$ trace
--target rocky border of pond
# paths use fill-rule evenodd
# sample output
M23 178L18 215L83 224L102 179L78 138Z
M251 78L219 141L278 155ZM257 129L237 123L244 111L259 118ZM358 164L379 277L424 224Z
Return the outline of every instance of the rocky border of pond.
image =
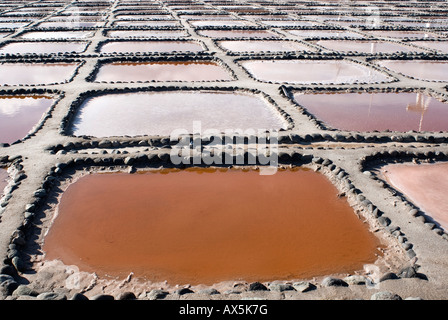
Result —
M320 286L315 277L309 281L304 280L298 281L278 280L265 283L255 282L250 284L238 282L233 284L233 288L222 293L210 286L186 287L182 288L172 287L162 296L151 297L148 291L144 294L136 292L135 297L141 299L164 299L169 294L182 295L188 293L201 293L220 294L221 298L252 291L281 292L290 290L297 294L327 287L339 287L360 286L368 290L386 280L400 281L398 279L414 278L427 281L426 275L417 272L420 267L416 262L415 255L410 255L410 249L404 254L405 250L397 249L398 235L405 239L399 228L391 227L389 219L352 184L348 173L343 169L333 164L331 160L287 150L279 152L280 171L295 167L308 167L325 175L339 192L339 197L346 197L355 214L369 225L370 231L375 233L386 247L382 253L387 253L388 248L393 248L389 255L385 254L376 263L382 271L373 279L368 276L356 273L341 279L336 275L320 276ZM45 298L38 295L48 293L64 295L66 300L69 295L85 294L98 286L103 285L98 277L93 275L94 281L87 287L82 289L65 288L58 284L59 289L41 287L39 292L28 279L32 278L35 255L42 255L39 248L46 229L50 227L43 217L54 211L54 206L47 203L57 203L57 197L65 190L64 184L70 184L77 173L83 175L93 171L108 172L124 171L133 172L140 170L162 170L166 168L186 168L173 165L168 161L166 152L158 152L143 158L133 158L132 165L122 156L112 156L108 162L103 158L95 157L77 158L58 163L48 173L41 186L34 194L34 201L25 206L23 224L12 233L5 265L0 273L8 275L11 281L6 294L17 299L20 295L33 296L40 300ZM132 273L126 280L116 280L106 286L122 288L131 279ZM247 168L245 164L233 166L217 166L241 169ZM63 270L67 270L65 266L61 266L66 269L55 268L54 272L59 273ZM388 258L394 260L393 268L387 262ZM248 168L257 169L258 165L252 165ZM97 294L89 298L96 301ZM23 291L24 286L33 290ZM186 167L197 167L197 165L189 165ZM151 291L153 296L156 291Z

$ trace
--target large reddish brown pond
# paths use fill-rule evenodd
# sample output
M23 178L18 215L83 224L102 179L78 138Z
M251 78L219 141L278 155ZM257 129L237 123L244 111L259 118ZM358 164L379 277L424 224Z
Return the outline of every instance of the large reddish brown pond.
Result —
M388 165L382 168L381 173L392 186L401 192L423 211L430 216L446 230L448 230L448 198L446 195L448 191L448 163L438 163L434 164L422 164L418 165L412 164L394 164Z
M387 68L393 71L404 74L404 75L413 77L417 79L433 81L441 81L445 82L448 81L448 61L430 60L383 60L376 63Z
M21 97L15 96L0 96L0 143L12 143L25 137L38 123L45 113L54 102L52 98L41 96L25 96Z
M255 95L232 92L208 91L169 91L165 92L142 92L111 94L107 94L87 99L81 106L72 125L74 135L85 135L101 137L113 136L164 135L170 135L175 129L182 129L193 133L193 123L197 121L201 123L202 130L213 129L223 132L228 129L252 129L256 130L261 129L268 130L285 128L285 122L269 103Z
M304 84L317 83L351 84L356 83L367 83L384 81L388 81L389 77L375 70L359 64L341 60L256 60L252 61L248 60L241 63L246 70L258 80L267 81Z
M0 84L3 85L7 84L10 85L27 85L46 84L61 83L71 79L79 65L78 63L2 63L0 66Z
M188 61L184 62L178 61L173 62L148 62L126 63L119 62L102 65L95 79L97 81L123 81L127 82L132 81L202 81L229 80L232 79L229 73L216 63L212 62L194 62Z
M421 93L337 93L307 94L295 93L294 99L316 117L328 125L341 130L366 131L378 130L407 131L411 130L422 131L448 131L448 104Z
M263 176L256 171L225 170L192 169L188 170L134 174L120 173L87 175L70 185L61 197L57 216L44 240L43 249L48 260L61 259L65 264L78 266L83 270L104 275L124 277L131 272L152 281L166 281L170 284L211 284L226 280L267 281L278 279L294 279L362 269L364 264L375 262L379 242L353 212L346 200L337 198L337 189L322 175L310 170L280 171L273 175Z

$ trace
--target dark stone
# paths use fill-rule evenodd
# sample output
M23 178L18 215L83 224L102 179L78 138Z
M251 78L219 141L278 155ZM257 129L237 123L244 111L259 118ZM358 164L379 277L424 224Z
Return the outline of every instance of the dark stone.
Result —
M136 298L135 294L132 292L125 292L121 293L118 297L117 300L135 300Z
M100 295L96 295L91 298L91 300L115 300L115 299L112 295L102 294L98 294Z
M37 297L38 300L67 300L67 297L63 294L58 293L54 292L46 292L39 294Z
M184 288L177 290L175 293L179 294L177 295L182 295L192 293L193 293L195 292L188 288Z
M405 268L404 268L398 273L399 277L404 278L412 278L417 277L417 273L414 267L410 266Z
M80 293L75 293L70 300L74 300L83 301L89 300L84 294Z
M339 286L348 287L349 285L344 280L337 278L329 277L325 277L327 278L324 278L321 284L322 286L326 287L335 286Z
M7 295L11 295L13 292L13 291L17 289L18 285L18 284L15 280L11 279L7 279L7 280L2 281L0 285L3 289L4 291Z
M259 282L254 282L249 285L249 291L266 291L269 289L266 286Z
M396 274L392 272L387 272L389 273L386 273L381 277L379 281L381 282L387 280L392 280L399 279L399 278Z

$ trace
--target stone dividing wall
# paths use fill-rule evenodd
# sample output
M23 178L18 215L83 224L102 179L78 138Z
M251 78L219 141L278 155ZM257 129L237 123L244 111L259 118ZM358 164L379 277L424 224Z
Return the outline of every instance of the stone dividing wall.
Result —
M198 4L208 6L216 11L187 11L172 9L176 2L155 1L156 10L138 9L135 3L116 0L112 3L67 1L63 4L46 1L27 2L8 8L0 7L0 17L21 7L51 8L48 14L28 13L9 17L13 22L28 17L38 18L24 27L3 29L10 35L0 39L0 46L19 41L34 42L41 41L20 39L21 35L33 31L92 31L94 36L85 39L57 40L88 42L85 52L50 55L0 55L0 63L67 62L80 62L79 66L68 82L45 85L3 86L0 90L0 95L47 94L58 99L36 128L20 141L0 145L0 166L11 168L11 183L0 203L0 254L3 258L0 274L14 277L5 286L4 297L16 297L13 293L21 281L29 276L29 247L33 248L35 227L33 219L44 212L51 193L74 172L81 170L130 170L172 167L169 158L170 149L177 142L161 136L119 137L97 138L71 136L68 131L71 119L85 98L113 92L159 91L168 90L215 90L248 92L262 96L285 118L289 126L279 134L279 161L283 167L308 166L328 176L359 214L367 218L392 245L408 264L403 270L401 264L392 267L383 276L383 281L395 279L396 283L406 283L410 278L427 291L402 291L405 296L416 295L432 298L428 288L446 288L448 283L436 280L448 274L448 268L436 268L424 243L417 235L424 233L417 223L422 222L429 238L436 234L434 247L440 250L441 259L446 256L447 232L436 226L422 211L369 171L376 165L399 161L446 161L447 132L348 132L328 128L291 98L292 92L424 92L445 102L448 98L447 87L443 82L419 80L399 74L373 64L378 59L397 59L448 60L448 56L429 49L425 52L378 54L326 52L308 40L325 39L329 37L303 38L289 34L287 30L348 30L364 36L368 39L395 42L419 48L404 41L379 38L365 33L372 30L390 30L411 31L427 29L395 25L341 27L326 21L316 26L296 26L270 27L254 19L251 26L206 26L194 27L189 23L188 15L208 14L217 15L225 13L236 19L248 20L241 15L261 15L257 12L240 14L225 10L229 2L209 1L191 1L191 5ZM287 59L348 60L392 76L392 82L349 85L320 84L298 85L258 81L245 71L238 62L257 59ZM96 83L93 79L101 64L110 62L175 61L213 61L224 67L235 80L191 84L166 82ZM114 41L144 41L156 39L152 37L118 39L107 37L107 32L114 30L185 30L188 36L180 38L160 38L156 40L196 41L203 45L205 51L196 53L102 53L98 51L102 44ZM296 41L318 51L281 53L277 52L250 53L242 52L227 52L220 47L217 39L199 35L200 30L268 30L277 35L279 40ZM252 5L270 10L269 15L278 20L284 16L289 20L311 20L320 15L341 15L337 10L343 8L337 3L325 3L327 9L302 10L312 6L313 2L280 3L268 1L248 1L234 5ZM107 11L101 15L91 12L80 12L81 17L104 17L104 23L97 27L57 27L46 30L38 24L58 15L63 18L70 14L64 10L77 6L87 8L105 7ZM170 13L183 27L114 26L112 22L121 20L115 15L130 8L135 11L136 21L144 21L138 15ZM309 281L309 287L317 287L315 298L328 297L325 287L346 284L351 291L353 278L341 282L332 277L321 282ZM272 284L251 284L246 291L301 292L298 285L290 289L286 282L276 286ZM438 14L438 10L429 10L423 3L409 2L399 8L420 8L420 16L433 16ZM377 2L383 18L399 17L392 4ZM407 212L417 220L415 229L402 223L401 211ZM381 202L382 195L393 197L400 208ZM441 36L448 31L448 27L429 29L431 33ZM172 294L153 292L141 298L159 297ZM352 15L361 18L370 17L361 11L354 11ZM418 20L415 9L408 11L407 17ZM350 4L352 9L363 9L366 4ZM292 6L298 7L296 11L285 10ZM261 40L261 37L249 37L248 40ZM187 292L173 292L181 297ZM219 42L235 38L219 38ZM365 293L356 293L363 297L370 297ZM447 8L444 4L437 2L437 6ZM219 293L225 298L230 294Z

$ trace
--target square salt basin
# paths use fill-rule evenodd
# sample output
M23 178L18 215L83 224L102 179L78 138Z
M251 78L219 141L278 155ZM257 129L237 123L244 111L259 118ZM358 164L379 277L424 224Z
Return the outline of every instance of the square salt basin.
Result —
M414 41L410 43L423 47L433 50L437 51L440 53L447 54L448 52L448 41Z
M81 106L72 122L70 130L73 135L80 136L85 135L99 137L155 135L169 136L174 130L183 129L191 133L194 121L200 121L202 129L215 129L223 132L227 129L261 129L265 130L286 128L287 124L285 119L269 104L258 96L250 94L209 91L172 91L167 92L142 92L111 94L106 94L86 99Z
M118 62L105 64L101 66L95 78L95 81L120 81L124 82L141 81L206 81L229 80L233 79L229 73L218 64L214 62L186 61L172 61L168 62L142 62L128 63Z
M226 281L266 281L304 279L336 273L352 273L377 260L384 245L369 229L368 225L359 219L345 199L337 197L338 191L324 175L305 168L296 168L279 171L272 175L261 175L256 170L200 168L143 171L133 174L120 172L94 173L80 176L72 183L67 183L57 206L57 214L44 237L42 249L46 261L59 260L66 265L76 265L81 271L94 272L100 277L126 278L132 270L133 277L155 283L165 281L170 285L211 285ZM199 194L201 199L192 202ZM176 194L176 202L171 198Z
M198 34L208 37L215 38L279 38L280 36L271 32L267 30L198 30Z
M150 52L164 52L168 53L173 52L198 52L206 50L199 42L191 41L155 41L118 41L114 42L112 41L101 44L100 51L102 53L115 53L113 52L122 53Z
M395 72L400 73L406 76L415 78L421 80L444 82L448 82L448 61L436 60L417 60L380 60L376 61L377 64L390 70Z
M108 31L106 36L113 38L170 38L187 37L188 33L184 30L116 30L112 31Z
M45 54L68 53L80 53L86 50L87 42L49 42L14 42L8 43L0 48L0 54Z
M417 48L390 42L372 41L363 41L341 40L321 40L316 42L316 44L328 49L340 52L350 52L348 51L371 54L384 53L409 52L424 52L424 50Z
M18 38L25 39L39 40L54 39L86 39L92 37L94 33L91 31L38 31L28 32L21 34Z
M272 40L268 41L256 40L246 40L244 41L220 41L219 44L223 49L234 52L280 52L303 51L316 51L316 50L307 46L294 41L290 41Z
M360 34L354 32L343 30L287 30L288 33L305 38L345 38L343 37L352 38L364 38L364 36Z
M80 64L78 63L0 63L0 85L37 85L39 84L46 85L66 82L71 80Z
M420 131L448 131L448 105L436 99L422 93L409 93L405 92L399 93L364 93L326 93L312 94L294 93L294 100L306 109L310 113L330 127L341 130L354 131L383 131L388 130L406 132L411 130Z
M249 60L239 62L255 79L262 81L270 81L278 83L285 83L308 84L314 83L329 84L329 83L338 84L370 83L379 82L388 82L394 79L376 70L357 63L343 60Z
M153 20L135 21L129 20L125 20L121 21L115 21L112 26L118 26L118 27L122 26L137 27L180 27L181 25L178 21L172 20L159 20L161 21Z
M54 99L46 96L0 96L0 143L9 143L9 144L22 139L36 127L49 109L54 104Z
M446 195L448 191L448 163L433 163L429 164L392 164L384 166L380 170L380 176L394 188L400 192L445 230L448 230L448 216L447 212L448 204L448 199Z

